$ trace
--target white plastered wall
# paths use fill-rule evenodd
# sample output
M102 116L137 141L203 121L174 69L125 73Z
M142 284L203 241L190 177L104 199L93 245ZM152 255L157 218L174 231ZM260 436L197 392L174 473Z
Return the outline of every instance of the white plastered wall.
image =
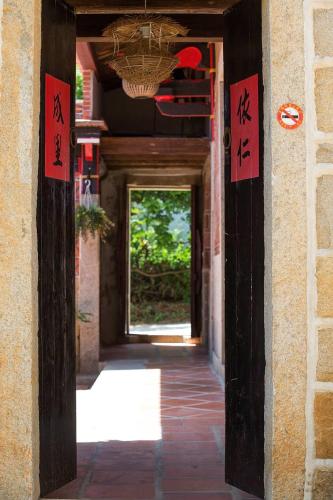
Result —
M215 135L214 140L211 145L211 246L210 299L211 312L210 310L210 353L212 362L215 370L219 373L223 374L224 357L224 195L224 182L223 167L224 163L222 142L224 126L223 105L223 47L222 43L217 43L215 52L216 62L215 85ZM219 245L215 244L219 241Z

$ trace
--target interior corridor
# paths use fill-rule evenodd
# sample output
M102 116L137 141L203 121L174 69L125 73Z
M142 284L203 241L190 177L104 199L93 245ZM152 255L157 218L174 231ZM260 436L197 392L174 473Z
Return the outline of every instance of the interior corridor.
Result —
M60 499L159 500L238 500L255 498L227 485L224 480L224 394L222 383L211 370L206 352L197 346L165 346L136 344L116 347L104 352L105 366L101 373L90 388L81 380L77 393L78 478L47 497Z

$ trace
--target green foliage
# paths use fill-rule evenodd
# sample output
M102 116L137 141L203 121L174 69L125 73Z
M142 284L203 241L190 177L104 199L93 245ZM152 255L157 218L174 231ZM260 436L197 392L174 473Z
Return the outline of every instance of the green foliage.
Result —
M88 208L83 205L79 205L75 211L75 222L76 236L81 235L85 241L87 239L89 234L94 237L95 237L98 233L102 241L105 241L109 234L113 226L113 224L106 214L103 208L96 205L92 205Z
M83 99L83 77L81 72L79 68L77 66L76 71L76 99Z
M131 325L144 324L163 324L189 322L190 316L190 304L181 302L142 302L139 304L131 304Z
M133 305L151 301L156 303L169 301L190 303L190 272L191 256L190 219L191 193L187 191L152 191L132 191L131 226L131 297Z
M92 316L92 313L84 312L80 310L78 310L76 314L76 319L84 323L88 323L92 321L91 320L90 321L89 316Z

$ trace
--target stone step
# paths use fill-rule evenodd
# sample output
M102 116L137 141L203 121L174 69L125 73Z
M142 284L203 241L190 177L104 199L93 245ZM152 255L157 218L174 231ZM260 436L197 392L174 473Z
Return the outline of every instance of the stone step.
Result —
M186 343L189 338L181 335L154 335L148 334L150 335L138 334L140 335L132 334L126 336L127 343L182 343Z

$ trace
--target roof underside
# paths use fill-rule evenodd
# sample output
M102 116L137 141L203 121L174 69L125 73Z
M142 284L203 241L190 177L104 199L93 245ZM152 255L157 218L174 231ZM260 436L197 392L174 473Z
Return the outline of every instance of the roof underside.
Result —
M120 16L128 14L145 14L144 0L65 0L75 9L77 16L77 41L89 44L96 67L98 78L107 94L106 118L109 107L112 114L110 133L115 136L102 138L101 151L108 167L112 171L140 172L153 175L163 171L175 176L179 172L194 174L200 172L209 153L209 140L206 136L207 127L203 118L188 119L184 120L160 117L153 102L134 102L121 95L121 82L114 71L108 66L102 56L104 51L113 47L111 41L102 37L103 30ZM209 68L209 55L206 43L222 41L222 14L240 0L147 0L147 13L164 14L168 15L190 30L186 38L175 42L173 49L175 53L188 44L197 46L203 53L203 66ZM124 115L132 127L137 121L143 128L138 133L130 127L122 128ZM174 137L139 137L150 134L150 122L154 123L153 135L169 135ZM114 124L117 130L111 129Z

